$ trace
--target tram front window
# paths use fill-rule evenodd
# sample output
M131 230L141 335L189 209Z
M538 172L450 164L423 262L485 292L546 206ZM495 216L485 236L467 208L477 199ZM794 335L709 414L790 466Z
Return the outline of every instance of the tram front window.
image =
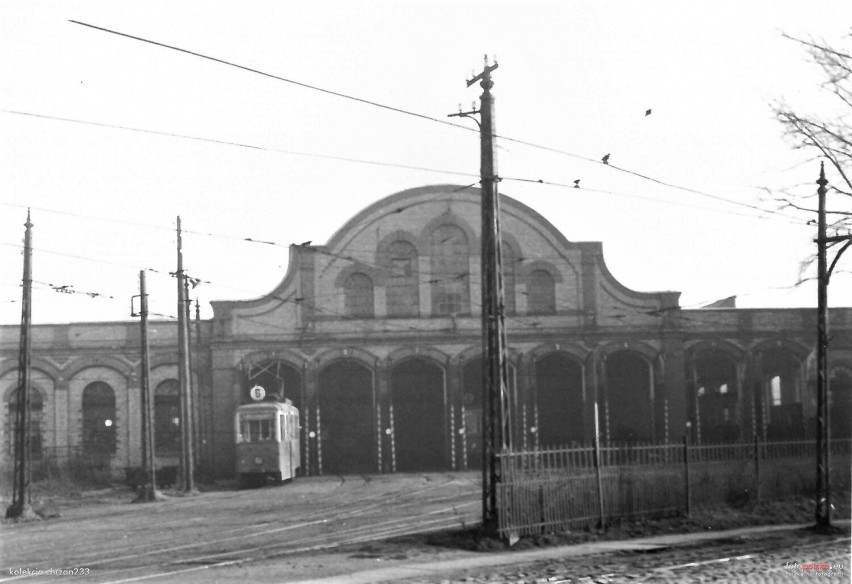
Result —
M247 443L267 442L275 440L275 429L274 420L270 418L259 419L255 418L242 418L240 422L240 442Z

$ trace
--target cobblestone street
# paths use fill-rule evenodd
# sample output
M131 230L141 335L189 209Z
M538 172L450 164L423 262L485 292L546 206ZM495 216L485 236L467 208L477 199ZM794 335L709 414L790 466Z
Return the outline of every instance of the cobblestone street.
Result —
M850 583L850 540L848 535L821 536L800 530L765 535L757 534L676 546L651 546L640 551L624 549L602 554L557 558L487 570L460 572L441 577L405 579L406 584L557 584L580 583L613 584L645 582L749 582L764 583L813 581ZM624 542L625 549L631 542Z

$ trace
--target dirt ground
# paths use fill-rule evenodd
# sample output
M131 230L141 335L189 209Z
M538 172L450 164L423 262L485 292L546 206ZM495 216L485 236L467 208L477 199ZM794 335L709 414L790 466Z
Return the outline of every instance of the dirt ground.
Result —
M327 546L319 545L309 551L277 553L258 560L204 564L190 569L181 568L180 582L206 582L212 577L221 581L292 582L323 578L340 579L352 574L368 574L374 569L424 565L451 565L455 560L463 566L474 558L513 554L519 559L526 553L572 546L577 550L595 543L627 541L656 536L708 533L755 525L806 524L813 521L814 506L811 500L766 503L757 508L751 507L698 510L690 515L657 520L621 521L604 530L588 529L523 538L510 547L505 542L483 536L469 519L476 516L474 504L471 514L453 527L374 539L370 536ZM103 517L104 525L114 522L117 528L132 523L138 505L128 505L135 495L132 490L120 484L103 485L77 484L65 481L41 481L32 487L33 506L47 524L74 526L77 519L94 515ZM256 492L236 492L234 483L223 482L218 484L201 485L192 505L200 505L208 498L214 506L217 497L245 497L239 508L246 508L267 494L263 489ZM526 581L503 571L499 572L501 578L488 580L487 574L458 568L453 571L458 581ZM376 477L365 481L370 493L395 493L396 482L415 478ZM165 491L164 495L171 500L169 507L175 518L190 507L190 501L183 505L181 492ZM303 488L307 498L315 497L321 482L308 488L308 480L288 491L271 491L267 493L291 496ZM453 497L476 500L478 487L472 482L468 486L456 487ZM835 517L847 519L851 516L848 497L837 497ZM16 537L16 527L4 519L0 541ZM171 573L164 565L156 581L168 582ZM449 573L446 578L411 580L421 582L451 582ZM328 533L340 534L334 521L329 520ZM97 582L116 581L113 576L102 575ZM10 500L5 495L0 502L5 510ZM543 566L536 574L546 576Z

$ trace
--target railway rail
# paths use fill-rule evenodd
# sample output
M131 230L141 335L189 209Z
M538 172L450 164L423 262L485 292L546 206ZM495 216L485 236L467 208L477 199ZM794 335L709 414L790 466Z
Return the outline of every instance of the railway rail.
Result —
M3 563L0 582L29 581L55 581L55 577L26 574L15 575L15 569L87 569L86 582L113 583L152 580L169 581L183 574L225 566L259 562L406 534L469 524L477 520L479 487L475 473L325 477L299 479L288 485L245 491L208 492L194 496L171 498L162 503L138 505L111 505L73 509L58 518L45 521L2 526Z

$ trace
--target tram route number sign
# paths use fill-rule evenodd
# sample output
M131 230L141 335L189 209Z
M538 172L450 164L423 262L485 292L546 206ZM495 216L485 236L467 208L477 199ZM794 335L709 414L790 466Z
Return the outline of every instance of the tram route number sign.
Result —
M255 401L262 401L266 394L265 389L258 385L256 385L250 389L250 394L251 398Z

